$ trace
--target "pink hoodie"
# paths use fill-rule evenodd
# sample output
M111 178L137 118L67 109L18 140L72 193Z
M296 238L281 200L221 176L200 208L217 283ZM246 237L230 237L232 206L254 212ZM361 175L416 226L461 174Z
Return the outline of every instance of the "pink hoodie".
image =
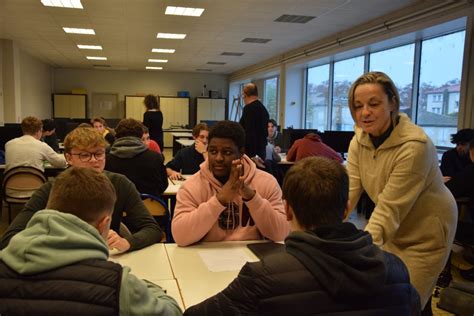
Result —
M289 234L289 226L282 201L282 192L277 182L273 176L256 168L255 164L244 154L243 159L245 183L249 184L256 190L256 194L250 201L244 202L240 196L235 197L234 202L238 208L241 225L232 230L224 230L219 225L219 216L228 207L221 204L216 198L216 194L222 190L222 185L211 173L207 160L201 164L199 172L188 178L178 192L174 216L172 222L172 232L177 245L186 246L201 241L248 240L262 239L262 236L274 241L282 241ZM242 216L243 212L245 217L245 223L242 223ZM251 218L247 218L249 214L244 209L248 209Z

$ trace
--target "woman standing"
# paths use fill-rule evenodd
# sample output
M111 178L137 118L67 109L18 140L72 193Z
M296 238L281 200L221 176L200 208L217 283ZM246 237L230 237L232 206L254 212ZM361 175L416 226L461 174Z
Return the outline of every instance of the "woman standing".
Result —
M445 264L451 249L457 222L457 211L454 199L445 186L439 169L435 146L421 128L412 123L406 115L399 113L399 94L392 80L383 72L369 72L358 78L353 84L349 93L349 107L355 123L355 135L350 144L348 158L348 170L350 178L350 203L355 206L364 189L375 204L375 208L365 229L372 235L374 242L387 251L398 255L406 264L410 273L411 282L420 294L422 307L429 301L437 279Z
M144 104L147 110L144 114L143 123L149 130L150 138L157 142L162 153L164 149L163 140L163 132L162 128L163 122L163 115L159 108L159 103L157 98L153 95L147 95L144 100Z

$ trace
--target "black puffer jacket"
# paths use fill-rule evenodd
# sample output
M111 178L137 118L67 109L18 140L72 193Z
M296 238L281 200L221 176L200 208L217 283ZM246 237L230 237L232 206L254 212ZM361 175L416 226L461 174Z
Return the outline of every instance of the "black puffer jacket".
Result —
M372 238L368 233L358 230L353 224L345 223L330 227L323 227L311 232L292 232L285 241L287 251L266 257L260 262L245 264L239 275L225 290L201 303L186 310L185 315L339 315L418 315L421 309L418 294L410 284L408 272L404 264L398 257L382 251L372 243Z

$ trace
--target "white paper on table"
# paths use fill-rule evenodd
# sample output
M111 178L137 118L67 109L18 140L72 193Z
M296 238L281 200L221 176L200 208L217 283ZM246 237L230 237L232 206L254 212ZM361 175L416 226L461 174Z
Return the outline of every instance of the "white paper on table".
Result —
M213 272L232 271L240 270L247 261L253 261L246 254L243 250L239 249L221 249L217 250L204 250L198 251L201 258L206 265L209 271Z

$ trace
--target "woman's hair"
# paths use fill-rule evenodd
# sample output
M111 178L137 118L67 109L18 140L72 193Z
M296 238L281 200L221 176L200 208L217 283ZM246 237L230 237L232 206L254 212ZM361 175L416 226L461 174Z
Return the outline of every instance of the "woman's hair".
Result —
M153 95L147 95L146 97L145 95L144 103L145 107L149 110L151 109L155 109L159 110L159 102L157 97Z
M397 125L396 124L400 105L400 99L398 91L395 85L389 76L382 72L375 71L373 72L368 72L360 76L352 85L349 91L349 106L352 118L356 123L354 101L356 88L360 85L367 84L377 84L381 85L384 91L388 98L389 102L393 102L394 108L391 113L391 117L393 126Z
M128 137L132 136L133 137L141 138L142 137L144 132L144 128L143 124L139 121L135 119L131 118L126 118L121 120L115 128L116 138Z

